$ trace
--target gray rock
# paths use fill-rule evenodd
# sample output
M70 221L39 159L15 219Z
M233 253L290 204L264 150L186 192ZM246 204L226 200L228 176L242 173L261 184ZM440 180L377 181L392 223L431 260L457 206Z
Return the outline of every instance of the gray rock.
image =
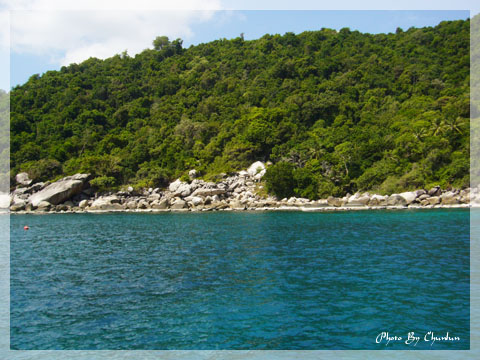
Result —
M179 199L172 205L171 204L171 209L174 210L179 210L187 208L187 202L183 200Z
M187 183L183 183L183 182L178 186L175 187L177 188L173 191L173 196L176 197L178 196L183 197L189 196L192 192L191 186Z
M341 199L333 197L334 196L329 196L327 199L327 203L331 206L338 207L342 206L342 202L343 203Z
M427 199L425 199L428 203L430 205L435 205L440 204L441 200L439 196L433 196Z
M203 198L198 196L194 196L193 198L192 196L191 203L195 206L203 205L204 203L204 202Z
M157 193L153 193L147 197L147 201L149 202L153 202L155 200L159 200L161 197L161 195Z
M387 206L406 206L407 204L407 200L398 194L393 194L388 198L387 202Z
M117 196L113 195L102 197L101 197L95 200L90 207L91 210L119 210L124 208L120 205L120 200Z
M137 202L135 200L131 200L129 201L125 204L125 208L128 209L133 210L137 208Z
M444 205L454 205L459 203L459 199L458 201L459 196L455 192L449 191L440 196L441 202Z
M369 206L386 206L387 204L388 196L384 196L376 194L374 194L370 199Z
M265 172L266 168L264 163L259 161L252 163L251 166L247 169L247 173L251 176L253 177L258 174L263 172L262 177Z
M29 177L28 173L24 172L23 172L16 175L16 182L19 184L27 186L31 184L32 182L32 181Z
M46 201L40 201L36 206L37 210L47 210L51 208L52 206L52 204L50 202Z
M26 206L27 203L24 201L20 201L15 203L10 206L10 211L15 211L13 212L24 210Z
M433 196L437 196L441 195L442 192L440 186L436 186L434 187L428 191L428 195Z
M226 193L226 190L222 189L217 189L219 188L213 189L209 189L202 188L195 190L192 194L192 196L203 196L203 197L219 195Z
M236 200L232 201L231 201L229 205L233 210L245 210L246 206L240 202Z
M37 192L41 190L46 186L45 183L41 182L37 183L36 183L27 188L22 188L25 193L27 193L31 194Z
M154 201L153 203L152 201L151 208L154 209L161 209L159 210L167 209L169 205L169 203L167 199L165 198L163 199Z
M369 196L365 196L355 197L355 196L348 199L346 206L367 206L370 200L370 198Z
M193 170L190 170L188 174L190 179L192 180L196 178L198 175L196 170L195 169L191 169Z
M182 183L180 179L178 179L176 180L169 185L169 191L173 192L177 192L176 191L178 188Z
M417 197L417 193L414 191L410 191L412 192L404 192L399 194L404 200L405 198L406 205L408 205L414 202Z
M137 204L137 209L146 209L150 207L150 206L147 200L143 199L141 199Z
M40 191L32 195L29 199L33 206L38 207L38 204L43 201L47 201L52 204L55 205L62 203L77 194L81 192L90 174L77 174L73 176L66 177L60 180L49 185Z

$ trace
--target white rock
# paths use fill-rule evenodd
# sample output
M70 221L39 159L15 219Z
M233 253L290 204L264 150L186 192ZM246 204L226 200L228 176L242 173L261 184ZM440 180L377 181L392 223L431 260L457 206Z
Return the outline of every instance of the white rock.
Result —
M178 188L182 183L180 179L178 179L176 180L169 185L169 190L172 192L176 192L176 191Z
M185 197L191 194L192 190L190 185L187 183L185 183L181 182L179 186L176 187L176 190L172 191L173 192L173 196L178 197L176 196Z
M192 197L191 202L194 206L202 205L204 202L202 198L197 196L193 196L195 197Z
M196 170L195 169L191 169L193 170L190 170L188 174L190 179L192 180L196 178L198 175Z
M247 171L249 175L253 177L262 171L266 170L265 164L262 162L259 161L255 162L249 167Z
M122 209L122 207L120 204L120 200L117 196L113 195L102 197L101 197L95 200L90 207L90 209L95 210L113 210Z
M25 185L29 185L33 182L32 181L29 177L28 173L24 172L23 172L16 175L16 180L18 184Z
M413 192L405 192L398 194L404 199L405 199L407 205L411 204L417 197L417 192L415 191L411 191Z
M60 204L69 199L73 196L81 192L83 188L85 183L89 176L88 174L77 174L72 176L66 177L60 180L49 185L40 191L36 193L30 197L30 201L34 207L38 207L38 204L43 201L46 201L54 205Z

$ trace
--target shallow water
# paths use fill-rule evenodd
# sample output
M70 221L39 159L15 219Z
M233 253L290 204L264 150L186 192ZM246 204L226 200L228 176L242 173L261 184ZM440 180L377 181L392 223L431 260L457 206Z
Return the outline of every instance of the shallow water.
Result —
M469 349L469 211L462 209L445 210L363 211L335 213L273 212L266 213L96 214L14 215L11 219L11 349ZM430 331L439 336L460 337L459 341L425 341L423 336ZM398 341L375 343L381 331L403 339ZM409 331L422 338L416 346L404 344ZM22 230L27 223L30 231Z

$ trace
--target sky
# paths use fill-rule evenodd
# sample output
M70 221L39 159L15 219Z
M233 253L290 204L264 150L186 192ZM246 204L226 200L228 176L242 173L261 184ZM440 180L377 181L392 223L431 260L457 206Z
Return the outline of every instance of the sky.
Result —
M400 6L398 2L372 1L287 1L182 0L170 1L138 0L134 1L122 0L0 0L0 85L0 89L8 90L12 87L25 83L32 74L41 74L49 70L59 70L61 66L81 62L91 57L106 58L125 51L132 56L151 46L155 36L165 35L172 39L181 38L185 47L222 38L232 39L243 33L246 40L256 39L266 34L300 33L307 30L318 30L324 27L338 30L344 27L370 33L393 32L398 28L433 26L444 20L465 19L479 12L480 8L476 1L459 0L455 1L418 1L404 0Z

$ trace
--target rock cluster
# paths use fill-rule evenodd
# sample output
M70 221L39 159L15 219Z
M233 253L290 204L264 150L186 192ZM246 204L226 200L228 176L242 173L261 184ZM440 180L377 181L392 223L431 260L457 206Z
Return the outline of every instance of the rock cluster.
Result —
M18 187L10 194L10 212L77 212L132 211L202 211L225 210L286 210L299 209L309 211L316 210L386 208L444 207L480 205L480 189L444 190L437 186L429 190L419 190L397 194L383 195L364 193L349 194L341 198L331 197L314 201L301 198L278 199L261 195L263 187L261 180L266 171L266 166L261 162L255 162L246 170L229 177L225 175L217 182L207 182L198 178L197 172L193 170L189 172L190 183L178 179L171 183L167 189L152 188L136 191L130 186L124 191L112 193L99 194L89 187L89 174L79 174L61 179L53 183L36 183L32 185L26 174L17 176ZM472 192L472 202L469 196Z

